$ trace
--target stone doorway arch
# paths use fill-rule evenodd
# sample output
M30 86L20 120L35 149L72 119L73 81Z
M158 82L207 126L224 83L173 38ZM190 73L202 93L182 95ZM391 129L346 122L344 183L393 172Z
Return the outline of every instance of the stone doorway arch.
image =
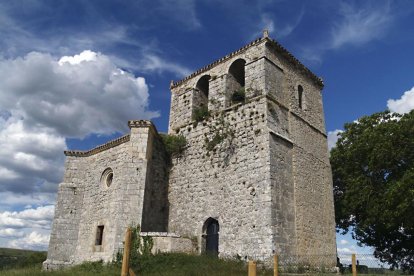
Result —
M204 252L209 255L218 256L219 252L219 223L216 219L209 217L205 222L203 228L204 248Z

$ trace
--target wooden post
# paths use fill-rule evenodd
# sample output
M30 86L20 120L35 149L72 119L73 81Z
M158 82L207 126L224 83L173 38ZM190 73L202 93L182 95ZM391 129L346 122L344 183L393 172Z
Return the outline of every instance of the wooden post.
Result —
M276 255L274 255L274 276L279 276L278 271L278 256Z
M131 229L128 227L126 231L125 237L125 241L123 255L123 260L122 265L121 276L128 276L129 270L129 260L130 254L131 236Z
M248 266L248 276L256 276L256 262L254 261L249 261Z
M357 275L356 264L356 254L352 254L352 275L355 276Z

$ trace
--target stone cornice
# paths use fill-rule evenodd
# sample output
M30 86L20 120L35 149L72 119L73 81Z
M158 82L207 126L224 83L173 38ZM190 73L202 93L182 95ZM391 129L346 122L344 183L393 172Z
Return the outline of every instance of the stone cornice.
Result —
M83 157L87 157L98 153L109 149L129 141L130 139L130 135L128 134L114 140L112 140L106 143L96 147L90 150L86 151L72 150L64 151L64 154L67 156Z
M158 132L155 126L151 121L147 120L131 120L127 122L130 129L133 128L148 128L156 135L158 135Z
M152 127L153 125L151 121L147 120L129 120L128 123L129 128L137 128L148 127Z
M314 74L295 57L285 48L279 43L275 40L268 37L263 37L255 40L251 42L239 49L211 63L199 69L185 78L175 82L171 81L170 85L170 89L174 88L180 85L190 79L212 68L213 67L230 59L236 55L241 53L253 46L255 46L265 41L269 43L269 45L273 46L277 52L278 52L289 62L297 66L297 68L303 72L303 73L314 81L314 83L323 88L324 84L322 79Z

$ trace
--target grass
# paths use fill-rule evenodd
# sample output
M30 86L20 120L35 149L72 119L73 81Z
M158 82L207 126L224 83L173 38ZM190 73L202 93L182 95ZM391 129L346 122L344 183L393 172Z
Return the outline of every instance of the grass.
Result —
M205 256L191 255L177 253L161 254L152 256L142 257L138 267L132 268L137 275L161 276L186 275L190 276L195 275L199 276L207 275L211 276L226 275L247 275L247 267L244 262L236 260L228 260ZM122 266L114 264L105 264L101 262L87 262L80 265L61 270L49 272L41 271L41 263L29 267L19 268L12 268L4 270L0 270L0 275L8 276L25 275L35 276L42 275L46 276L65 275L78 275L82 276L97 275L120 275ZM266 275L273 275L271 270L266 271L258 269L257 275L265 276Z
M33 266L42 262L46 259L47 254L46 252L14 249L4 248L0 248L0 271L5 269L17 267L28 267Z
M197 276L242 275L247 275L247 264L243 261L232 259L220 259L208 256L190 255L178 253L170 253L168 254L159 254L151 256L141 256L138 267L134 267L133 270L137 275L160 276ZM49 276L61 275L66 276L77 275L81 276L98 275L121 275L121 266L118 264L105 264L101 262L86 262L80 265L56 271L46 272L41 271L41 263L43 260L35 264L31 264L26 267L17 267L5 269L0 269L0 275L5 276L15 276L19 275L36 276L40 275ZM298 275L336 275L338 274L326 273L308 272L304 274L288 273L281 272L280 276L287 275L291 276ZM264 270L258 266L257 275L262 276L273 275L273 269ZM30 256L34 251L21 252L10 252L7 253L23 256ZM381 275L368 270L369 274L359 274L357 275ZM351 275L347 273L342 275ZM398 273L392 274L397 275Z

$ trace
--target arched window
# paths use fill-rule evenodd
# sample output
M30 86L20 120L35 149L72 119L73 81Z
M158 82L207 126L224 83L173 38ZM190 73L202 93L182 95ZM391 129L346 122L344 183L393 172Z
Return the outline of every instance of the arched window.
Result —
M245 67L246 61L243 59L238 59L233 62L229 68L227 79L227 84L226 99L227 103L233 102L244 101L245 95L244 86L245 88Z
M229 73L233 78L236 83L241 87L244 87L245 85L245 65L246 61L242 59L238 59L232 63L229 69Z
M219 224L217 220L210 217L205 222L203 228L203 238L205 238L205 253L215 256L218 256L219 250L218 252L219 246Z
M194 113L200 113L198 112L206 113L208 110L208 103L209 89L209 85L210 75L203 75L198 81L195 87L193 101L193 115L194 117Z
M303 88L300 84L298 87L298 105L301 110L303 107Z
M203 75L198 81L196 85L196 89L200 92L201 92L203 97L207 99L208 99L209 89L209 84L210 76L208 75Z

